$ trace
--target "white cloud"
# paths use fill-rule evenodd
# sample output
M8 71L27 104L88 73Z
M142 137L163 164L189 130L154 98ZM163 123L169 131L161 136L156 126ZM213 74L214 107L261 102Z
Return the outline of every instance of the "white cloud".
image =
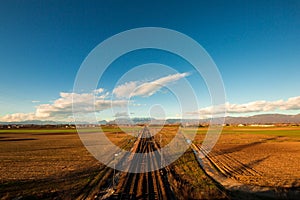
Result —
M116 118L125 117L129 117L128 113L126 112L118 112L113 116Z
M129 98L131 93L138 87L138 82L127 82L122 85L117 86L113 91L113 93L117 98L121 98L126 97L124 98Z
M95 89L94 92L95 94L99 94L103 92L105 90L102 88L97 88L99 89Z
M296 97L293 97L288 99L285 104L281 106L281 109L285 108L283 109L288 110L296 110L300 109L300 96Z
M34 120L65 120L69 117L73 115L73 112L77 114L86 114L94 112L99 112L112 107L122 107L127 105L128 101L126 100L112 100L106 99L109 93L102 94L103 89L99 89L90 93L84 93L80 94L76 93L70 93L60 92L60 98L57 99L50 104L41 104L36 107L36 111L33 113L20 113L10 114L0 117L0 121L11 122L17 121Z
M37 119L35 115L35 113L16 113L12 114L9 114L2 117L0 117L0 121L7 122L25 121L30 120L35 120Z
M158 91L158 90L167 85L185 77L189 75L189 73L179 73L171 75L170 75L157 79L153 81L149 82L140 83L136 81L128 82L118 86L113 90L113 94L118 98L128 98L136 96L148 97L152 95Z
M125 106L128 102L124 100L110 100L104 99L107 97L107 93L100 96L98 91L97 93L98 95L91 93L85 93L81 94L73 93L61 93L59 99L55 100L53 104L43 104L37 107L36 111L36 115L40 117L66 117L72 115L73 112L79 114L91 113L95 110L97 112L114 107Z
M232 104L227 102L225 105L221 105L213 107L212 106L203 108L198 111L194 112L190 112L187 114L193 114L198 115L196 114L205 115L209 115L221 113L222 110L224 110L224 106L227 113L231 114L240 113L264 112L270 111L283 110L281 111L288 110L299 110L300 108L300 96L296 97L292 97L285 101L284 100L270 101L263 101L265 100L251 102L243 104Z
M39 103L41 101L36 100L32 100L32 103Z
M47 104L41 104L36 106L35 112L29 113L20 113L8 114L4 116L0 117L0 121L11 122L23 121L28 120L64 120L68 119L74 114L86 114L93 113L94 111L98 112L115 107L123 107L132 102L128 102L128 100L111 100L107 99L109 92L104 93L104 88L99 88L89 93L71 93L61 92L59 98ZM188 73L179 73L160 78L151 82L128 82L115 88L113 92L119 99L124 97L128 98L131 96L143 96L145 97L153 95L156 92L162 87L174 82L189 75ZM135 106L139 106L142 104L131 104ZM38 101L31 101L34 103L38 103Z

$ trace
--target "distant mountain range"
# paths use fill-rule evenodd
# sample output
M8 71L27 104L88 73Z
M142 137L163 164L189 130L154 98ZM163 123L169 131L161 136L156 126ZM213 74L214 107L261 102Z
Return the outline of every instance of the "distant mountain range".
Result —
M73 122L61 121L51 121L35 120L26 120L28 121L11 122L0 122L1 125L7 124L5 125L15 124L20 125L18 124L28 125L26 124L43 125L50 125L67 124L74 124ZM109 123L105 120L102 120L97 123L99 124L105 124ZM75 122L78 124L89 124L91 123L87 122L81 121L83 122Z
M273 114L260 114L262 115L257 115L246 117L231 117L229 116L225 118L225 122L223 123L230 124L266 124L287 123L300 123L300 114L295 115ZM154 124L161 124L165 122L163 120L159 120L152 118L134 118L130 120L131 119L125 118L121 118L108 122L111 123L128 124L147 123L151 122ZM198 122L203 124L211 122L210 121L210 119L199 119L201 120L195 119L167 119L165 124L185 123L194 124L198 123Z
M246 117L226 117L225 122L225 123L232 124L265 124L272 123L270 124L281 123L300 123L300 114L294 115L273 114L263 114L261 115L257 115Z
M43 125L48 124L52 125L59 124L69 124L66 122L67 123L63 122L48 121L34 120L27 120L27 121L11 122L0 122L0 124L30 124Z
M73 124L73 122L61 121L51 121L35 120L27 120L27 121L11 122L0 122L0 124L7 124L5 125L14 124L19 124L17 125L21 124L25 125L29 124L40 125L49 125L66 124ZM89 122L79 122L79 124L89 124Z
M262 115L257 115L246 117L230 117L232 116L225 117L225 119L224 123L227 124L268 124L287 123L295 123L300 124L300 114L294 115L274 114L260 114ZM198 119L184 119L183 118L182 123L188 123L192 124L197 123ZM167 123L173 124L174 123L179 123L181 119L167 119ZM203 119L199 120L200 125L201 124L209 123L211 119Z
M288 123L300 123L300 114L295 115L273 114L260 114L262 115L257 115L246 117L226 117L224 123L229 124L265 124ZM164 122L163 120L159 120L154 118L135 118L131 119L127 118L118 118L111 121L102 120L97 123L100 124L139 124L144 123L163 124ZM61 124L69 124L72 122L54 121L47 121L33 120L28 121L12 122L0 122L0 124L29 124L44 125L48 124L52 125ZM167 119L165 124L171 124L180 123L191 124L202 123L202 124L210 122L210 119L199 119L201 120L193 119ZM76 122L79 124L91 124L88 122Z

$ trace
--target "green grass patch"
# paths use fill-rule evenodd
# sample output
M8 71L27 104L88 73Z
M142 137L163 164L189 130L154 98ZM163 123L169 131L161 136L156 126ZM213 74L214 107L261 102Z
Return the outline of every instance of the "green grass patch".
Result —
M260 135L277 136L287 137L298 138L296 139L300 138L300 129L292 128L276 128L278 127L270 128L252 128L254 127L248 128L240 128L236 127L232 128L231 127L229 128L223 128L223 129L221 134L256 134ZM197 130L197 128L191 129L193 128L185 128L187 129L182 129L183 133L188 135L189 134L195 133L196 129L197 131L197 134L206 134L208 129L206 128L200 128Z

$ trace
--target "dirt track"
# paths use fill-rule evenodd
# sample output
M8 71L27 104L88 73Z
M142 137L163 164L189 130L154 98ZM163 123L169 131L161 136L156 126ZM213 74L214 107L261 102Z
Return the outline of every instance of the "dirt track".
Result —
M151 137L149 130L145 127L142 131L137 141L133 148L133 153L143 153L141 154L132 154L132 156L127 159L131 159L129 170L136 173L122 173L120 174L115 187L115 192L107 199L176 199L169 185L167 178L167 174L166 169L154 170L159 168L160 162L159 148L153 137ZM144 173L138 173L142 171L147 171Z

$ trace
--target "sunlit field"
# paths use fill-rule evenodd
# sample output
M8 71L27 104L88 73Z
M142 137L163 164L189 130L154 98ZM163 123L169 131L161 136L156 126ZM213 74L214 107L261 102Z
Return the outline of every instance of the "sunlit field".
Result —
M226 176L245 184L264 186L287 188L295 188L300 187L300 127L270 127L266 128L258 127L224 127L221 135L216 145L210 155L212 159L219 168ZM207 129L205 128L199 128L197 136L195 138L194 143L200 146L205 136ZM182 130L187 136L191 130L191 129L187 128Z
M0 195L3 199L10 199L15 197L36 198L45 198L82 199L92 194L100 195L111 181L113 174L113 170L103 165L90 154L83 145L75 129L14 129L6 130L2 129L0 133L0 178L1 182ZM242 184L265 187L275 187L282 192L300 187L300 127L274 127L270 128L238 127L224 127L222 134L209 156L218 171L226 177ZM228 190L207 175L198 162L192 149L188 148L186 152L170 165L165 168L167 175L168 184L179 199L193 198L198 199L216 199L239 198L238 194ZM182 128L178 126L166 126L164 127L151 127L155 142L162 148L172 141L178 132L188 139L193 132L197 133L192 144L201 146L208 128ZM102 130L111 141L123 149L129 151L137 141L136 137L141 130L142 126L128 127L102 126ZM81 129L82 133L100 132L100 128Z

